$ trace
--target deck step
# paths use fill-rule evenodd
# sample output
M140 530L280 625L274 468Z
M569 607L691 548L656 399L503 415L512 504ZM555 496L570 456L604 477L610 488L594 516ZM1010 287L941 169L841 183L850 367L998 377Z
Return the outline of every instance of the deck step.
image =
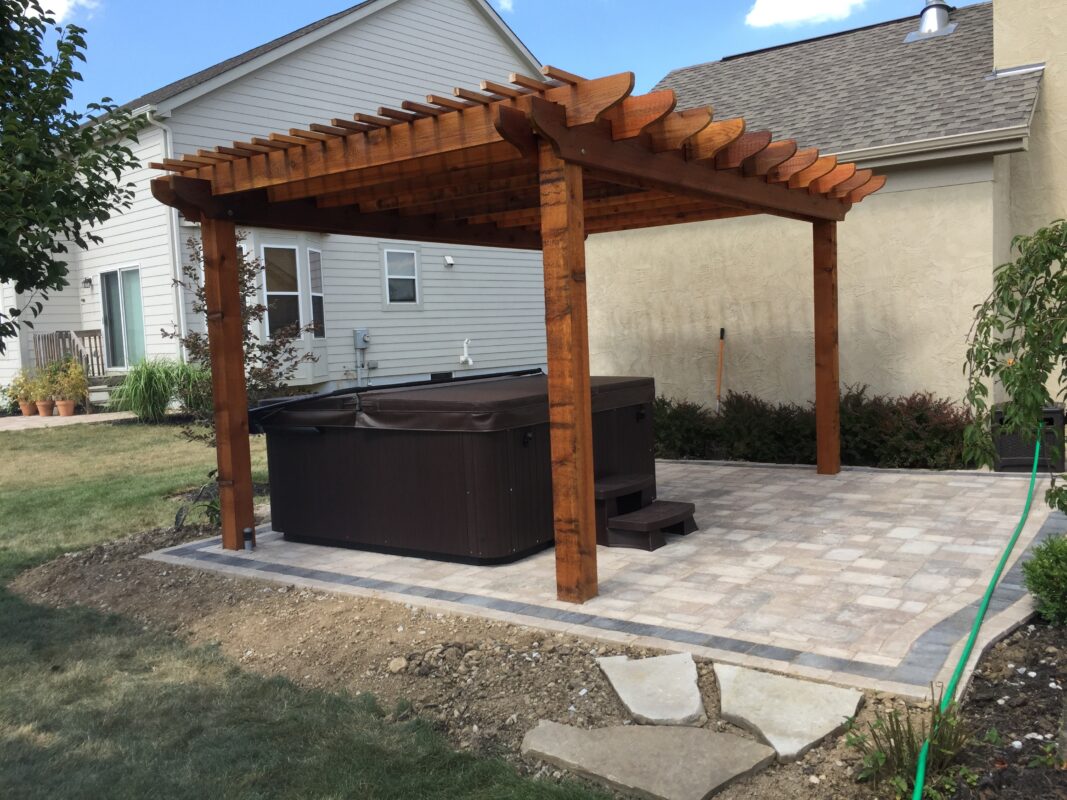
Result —
M603 500L639 492L652 488L655 484L655 476L651 474L625 474L623 475L614 475L597 479L595 483L595 500Z
M608 518L608 527L613 529L645 533L656 530L661 530L683 524L688 520L692 520L696 508L693 503L657 500L649 505L636 511Z

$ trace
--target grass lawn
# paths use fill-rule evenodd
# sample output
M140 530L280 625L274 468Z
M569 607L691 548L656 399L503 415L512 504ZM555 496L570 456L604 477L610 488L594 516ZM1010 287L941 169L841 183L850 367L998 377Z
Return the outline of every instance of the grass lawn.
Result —
M286 680L266 678L243 671L210 648L194 648L123 619L79 608L57 610L28 604L4 588L16 573L61 553L138 530L171 523L178 505L172 495L205 482L214 454L202 445L184 442L175 427L99 424L0 434L0 797L23 798L405 798L543 798L585 800L600 796L576 786L558 786L521 779L506 764L455 752L423 722L388 723L371 698L305 689ZM265 460L261 440L254 444L253 465L262 480Z

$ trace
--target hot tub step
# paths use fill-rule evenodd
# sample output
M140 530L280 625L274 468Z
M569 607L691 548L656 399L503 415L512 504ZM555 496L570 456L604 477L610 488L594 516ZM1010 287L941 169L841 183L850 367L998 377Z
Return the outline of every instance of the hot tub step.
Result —
M693 517L695 506L690 503L657 500L645 507L635 511L609 518L607 524L607 542L608 546L627 547L649 550L657 549L665 544L665 534L670 533L684 535L697 530Z
M655 487L655 476L651 474L626 474L624 475L614 475L596 479L595 484L595 500L604 500L640 492Z

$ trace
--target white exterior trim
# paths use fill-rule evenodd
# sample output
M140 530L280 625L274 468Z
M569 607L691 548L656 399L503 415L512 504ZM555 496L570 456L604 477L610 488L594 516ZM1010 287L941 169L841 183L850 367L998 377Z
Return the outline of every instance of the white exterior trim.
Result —
M900 143L884 146L832 153L841 161L852 161L861 167L880 167L985 154L992 155L1026 151L1029 145L1029 125L1010 128Z

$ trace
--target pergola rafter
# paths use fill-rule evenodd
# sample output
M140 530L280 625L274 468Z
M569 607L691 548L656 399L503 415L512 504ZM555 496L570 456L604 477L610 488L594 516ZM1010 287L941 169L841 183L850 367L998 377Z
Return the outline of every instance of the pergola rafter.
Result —
M176 174L153 180L154 196L203 226L209 326L215 381L224 546L239 548L241 529L252 526L246 400L234 376L243 374L240 336L234 333L234 225L473 245L544 250L544 259L558 593L561 598L580 602L597 593L584 258L584 239L589 234L765 213L813 223L815 247L814 301L819 472L832 473L839 470L837 349L836 226L852 205L882 187L886 179L762 131L747 131L743 118L715 120L711 107L676 111L676 98L669 89L634 96L632 72L588 80L563 70L546 66L541 78L512 74L509 84L483 81L479 90L456 88L451 96L436 95L330 121L170 159L151 166Z

